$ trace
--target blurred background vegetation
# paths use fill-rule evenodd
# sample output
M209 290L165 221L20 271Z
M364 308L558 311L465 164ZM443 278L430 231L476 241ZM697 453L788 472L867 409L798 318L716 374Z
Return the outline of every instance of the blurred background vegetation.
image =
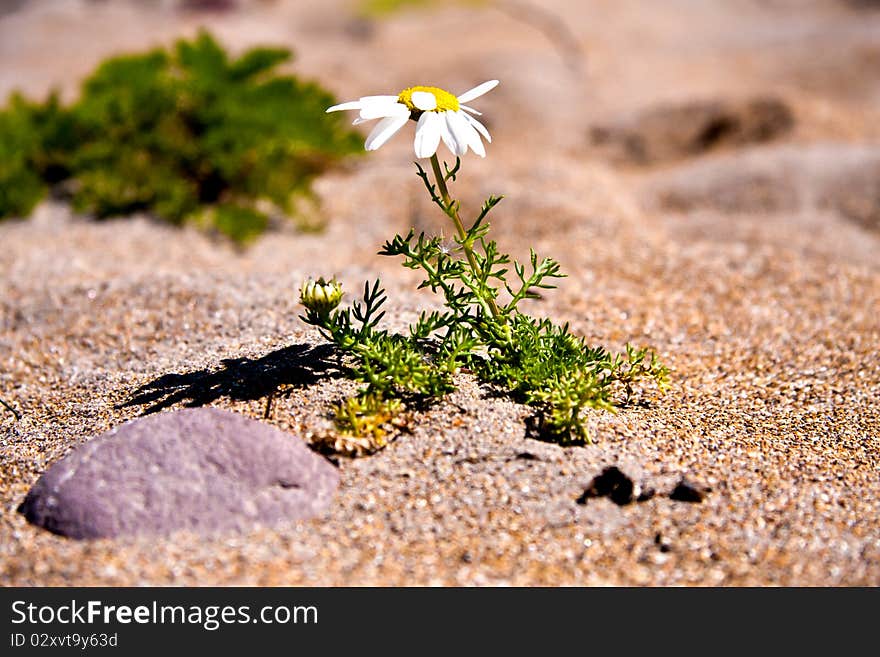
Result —
M333 0L310 4L300 0L0 0L0 217L24 217L46 196L69 200L77 211L98 218L144 212L176 224L189 223L245 243L270 225L317 226L332 206L319 183L325 210L319 212L312 184L349 154L362 152L362 140L345 124L350 117L322 113L336 98L305 78L319 81L346 99L427 82L462 91L485 79L500 78L504 84L485 100L483 119L495 138L489 165L471 161L472 170L538 160L563 169L560 158L625 176L625 192L644 207L678 215L784 213L800 207L834 211L873 231L880 225L877 190L880 90L880 2L861 0L745 0L736 3L681 0L650 3L633 0ZM333 188L334 212L363 211ZM409 162L401 139L372 159L396 152L397 162ZM264 44L293 45L300 56L291 77L289 51ZM381 191L382 185L354 177L345 183ZM219 40L197 30L206 25ZM394 203L376 194L385 209ZM579 225L586 211L569 220Z
M265 231L272 216L290 216L305 226L313 224L307 208L314 199L310 186L314 178L351 154L362 152L362 136L347 127L343 116L324 113L337 99L319 85L275 72L278 66L292 57L288 49L257 47L233 59L209 33L203 31L193 40L179 40L174 47L107 59L84 81L79 99L65 106L54 93L44 101L33 101L14 93L0 116L0 218L27 216L51 189L70 199L75 209L100 219L144 211L177 225L190 220L243 244Z
M358 0L357 8L359 13L364 16L378 18L401 11L411 9L427 9L439 7L455 3L474 6L487 4L491 0Z

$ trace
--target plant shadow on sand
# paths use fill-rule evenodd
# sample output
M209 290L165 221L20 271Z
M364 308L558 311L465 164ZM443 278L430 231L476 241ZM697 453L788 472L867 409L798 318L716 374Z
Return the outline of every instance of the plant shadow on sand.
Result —
M269 415L274 396L284 386L304 386L316 383L323 376L335 378L342 374L342 367L339 362L336 349L333 345L325 344L315 346L307 344L295 344L269 353L259 358L234 358L222 360L220 369L207 368L193 372L165 374L135 390L131 398L117 407L147 406L141 415L148 415L182 402L187 407L204 406L224 397L237 401L251 401L266 398L265 416Z

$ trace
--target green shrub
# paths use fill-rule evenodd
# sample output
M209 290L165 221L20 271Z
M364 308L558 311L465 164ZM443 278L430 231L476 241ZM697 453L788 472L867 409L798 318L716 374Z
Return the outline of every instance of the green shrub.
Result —
M360 0L358 7L359 13L363 16L369 18L380 18L406 10L415 9L422 9L434 7L439 7L443 5L439 0ZM458 4L475 5L485 4L486 0L458 0Z
M192 41L180 40L172 51L161 50L108 59L85 82L78 102L63 108L54 96L40 105L14 95L8 108L0 114L0 217L27 215L49 186L64 181L76 210L102 218L146 210L177 225L197 216L236 241L244 242L261 233L269 223L267 212L295 215L301 198L312 198L311 181L344 156L362 151L362 138L339 119L328 120L323 110L336 99L318 85L273 72L291 56L288 50L277 48L254 48L233 60L210 35L204 32Z
M53 95L43 104L30 103L17 93L11 97L8 110L0 112L0 217L27 215L46 193L48 183L55 182L65 177L67 173L62 164L63 157L61 153L64 136L70 134L70 124L69 117L60 106L57 97Z

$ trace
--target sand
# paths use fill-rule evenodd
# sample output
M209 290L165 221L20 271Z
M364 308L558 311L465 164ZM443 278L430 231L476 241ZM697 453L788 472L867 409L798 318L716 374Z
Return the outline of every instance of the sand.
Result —
M321 358L322 338L298 318L297 289L303 276L337 275L350 292L379 276L389 291L388 326L401 330L435 300L415 289L415 275L375 253L383 241L413 225L432 232L448 229L422 196L407 138L402 138L318 181L328 229L313 236L282 226L243 252L191 229L177 230L143 216L96 223L55 202L44 203L30 220L0 223L0 396L21 412L20 420L0 407L0 585L877 585L880 581L880 233L805 192L776 205L694 203L685 212L657 200L671 187L705 198L706 184L727 185L726 173L765 161L771 184L816 190L858 150L873 159L880 148L880 52L870 38L880 27L880 14L835 2L723 4L677 0L672 11L641 2L545 2L539 6L566 18L576 52L509 10L457 7L407 12L371 24L353 19L345 3L243 3L239 14L180 14L160 5L138 9L125 3L38 2L0 19L1 93L19 85L34 94L58 84L69 94L94 63L109 53L165 41L205 23L235 48L266 41L292 44L300 54L294 69L320 79L345 99L428 81L459 91L496 76L503 84L479 102L494 138L485 161L468 156L456 188L467 212L491 192L508 196L494 213L493 231L502 246L522 258L530 247L558 259L570 277L527 310L566 322L591 341L619 349L627 341L654 347L672 370L670 390L616 413L591 413L592 446L565 448L528 438L528 410L460 374L458 391L410 420L409 430L375 456L338 460L342 479L334 507L322 518L239 534L77 542L29 526L15 509L42 471L76 445L149 409L132 401L141 387L152 385L163 409L201 403L263 418L267 379L280 387L267 421L300 437L330 428L329 407L354 389ZM775 143L739 145L645 168L607 161L588 144L591 125L664 102L774 94L792 107L795 128ZM649 500L620 507L607 498L576 502L594 477L611 464L658 494ZM683 477L711 489L701 504L676 501L664 495ZM187 375L214 372L214 385L207 391ZM163 389L168 374L185 375Z

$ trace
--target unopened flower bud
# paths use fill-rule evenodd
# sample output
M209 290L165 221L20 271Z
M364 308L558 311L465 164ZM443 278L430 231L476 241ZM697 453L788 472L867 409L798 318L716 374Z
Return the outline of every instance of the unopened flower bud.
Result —
M322 316L326 315L338 306L343 296L342 284L333 279L326 281L322 276L317 281L310 279L303 283L300 290L300 302L308 309Z

